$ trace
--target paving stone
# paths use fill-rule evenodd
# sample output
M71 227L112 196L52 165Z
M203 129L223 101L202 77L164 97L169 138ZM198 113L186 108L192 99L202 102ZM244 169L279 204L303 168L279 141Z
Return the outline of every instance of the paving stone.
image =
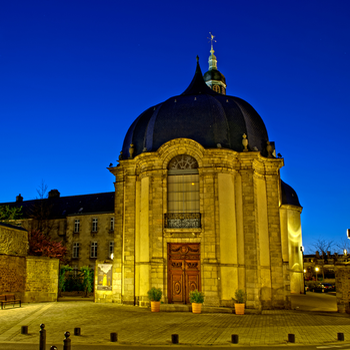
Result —
M273 311L265 311L260 314L248 314L241 316L230 313L211 313L193 314L189 312L169 312L151 313L149 308L142 308L131 306L124 306L113 304L99 304L88 301L64 302L29 304L23 304L23 308L11 308L0 311L0 342L31 343L39 343L39 325L44 322L47 333L47 344L61 345L65 330L71 332L72 344L110 344L110 333L114 332L118 333L118 343L125 344L167 345L171 344L171 334L179 334L179 344L200 345L229 345L231 340L231 334L239 334L239 345L271 345L288 344L288 333L295 334L295 344L329 344L337 342L337 332L343 332L346 340L350 340L350 319L347 314L331 313L319 313L289 310ZM21 325L29 325L29 335L20 334ZM75 327L81 328L81 336L73 336Z

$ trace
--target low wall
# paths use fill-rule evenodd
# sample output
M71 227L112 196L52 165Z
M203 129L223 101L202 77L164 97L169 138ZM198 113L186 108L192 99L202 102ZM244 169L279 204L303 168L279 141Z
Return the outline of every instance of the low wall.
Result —
M58 293L59 260L53 258L32 256L28 256L26 260L26 285L23 298L23 302L48 302L57 301Z
M338 312L343 313L350 313L350 263L340 263L335 265L335 274L336 294L337 300Z
M11 293L15 293L16 297L22 298L25 290L26 274L26 257L20 256L0 255L0 294Z

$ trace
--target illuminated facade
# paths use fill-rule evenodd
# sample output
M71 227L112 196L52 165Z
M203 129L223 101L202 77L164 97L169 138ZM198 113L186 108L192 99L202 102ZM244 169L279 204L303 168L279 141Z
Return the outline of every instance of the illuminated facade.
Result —
M163 303L189 304L188 295L190 290L199 289L205 293L205 305L231 306L236 289L244 289L247 294L246 307L257 309L290 308L290 293L303 293L302 246L300 215L302 209L295 191L280 179L280 169L284 164L283 159L275 156L274 143L269 141L265 126L261 118L251 105L239 98L226 95L226 79L217 69L216 57L212 48L209 60L209 71L203 76L198 63L193 80L184 92L146 110L133 123L126 134L118 166L108 168L115 177L115 234L113 268L113 285L111 291L97 291L94 298L98 302L113 302L143 306L148 305L147 292L152 286L163 289Z
M68 246L68 260L72 266L96 265L95 302L111 302L143 306L148 306L147 292L152 286L163 289L162 302L172 304L189 304L189 291L196 289L205 292L205 306L231 306L236 289L242 289L247 293L246 308L259 309L290 308L290 293L304 293L300 214L302 210L295 191L280 179L280 170L285 160L276 157L275 146L269 139L264 122L251 105L240 98L226 95L226 79L217 69L217 61L212 47L208 71L203 76L198 62L193 80L184 92L146 110L132 124L126 134L118 166L108 168L115 177L115 192L102 194L66 197L53 196L47 200L55 218L54 239L63 238ZM109 279L98 275L98 271L109 270L112 263L112 286ZM29 214L23 222L27 229L33 228ZM108 259L114 250L113 260Z

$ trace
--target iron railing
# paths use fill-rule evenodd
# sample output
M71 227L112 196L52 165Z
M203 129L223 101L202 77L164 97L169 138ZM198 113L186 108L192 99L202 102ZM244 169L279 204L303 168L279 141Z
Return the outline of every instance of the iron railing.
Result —
M201 228L201 214L199 213L167 213L165 214L164 215L164 227L167 228Z

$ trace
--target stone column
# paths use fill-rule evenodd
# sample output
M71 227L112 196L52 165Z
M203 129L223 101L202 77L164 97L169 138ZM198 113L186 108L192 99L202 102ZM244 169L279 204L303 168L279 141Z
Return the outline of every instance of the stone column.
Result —
M149 176L145 176L141 178L140 193L140 220L139 233L136 240L137 251L139 252L139 256L136 261L137 266L139 271L139 274L136 279L136 283L139 287L140 302L139 305L144 306L148 305L148 301L147 292L150 288L150 252L149 245L150 247L149 238L150 233L149 230L149 213L150 209L149 205L150 185L150 180Z
M231 306L235 291L238 289L238 265L237 242L236 216L235 193L235 183L234 174L230 173L218 173L218 191L219 213L219 229L220 265L221 303L224 305Z

